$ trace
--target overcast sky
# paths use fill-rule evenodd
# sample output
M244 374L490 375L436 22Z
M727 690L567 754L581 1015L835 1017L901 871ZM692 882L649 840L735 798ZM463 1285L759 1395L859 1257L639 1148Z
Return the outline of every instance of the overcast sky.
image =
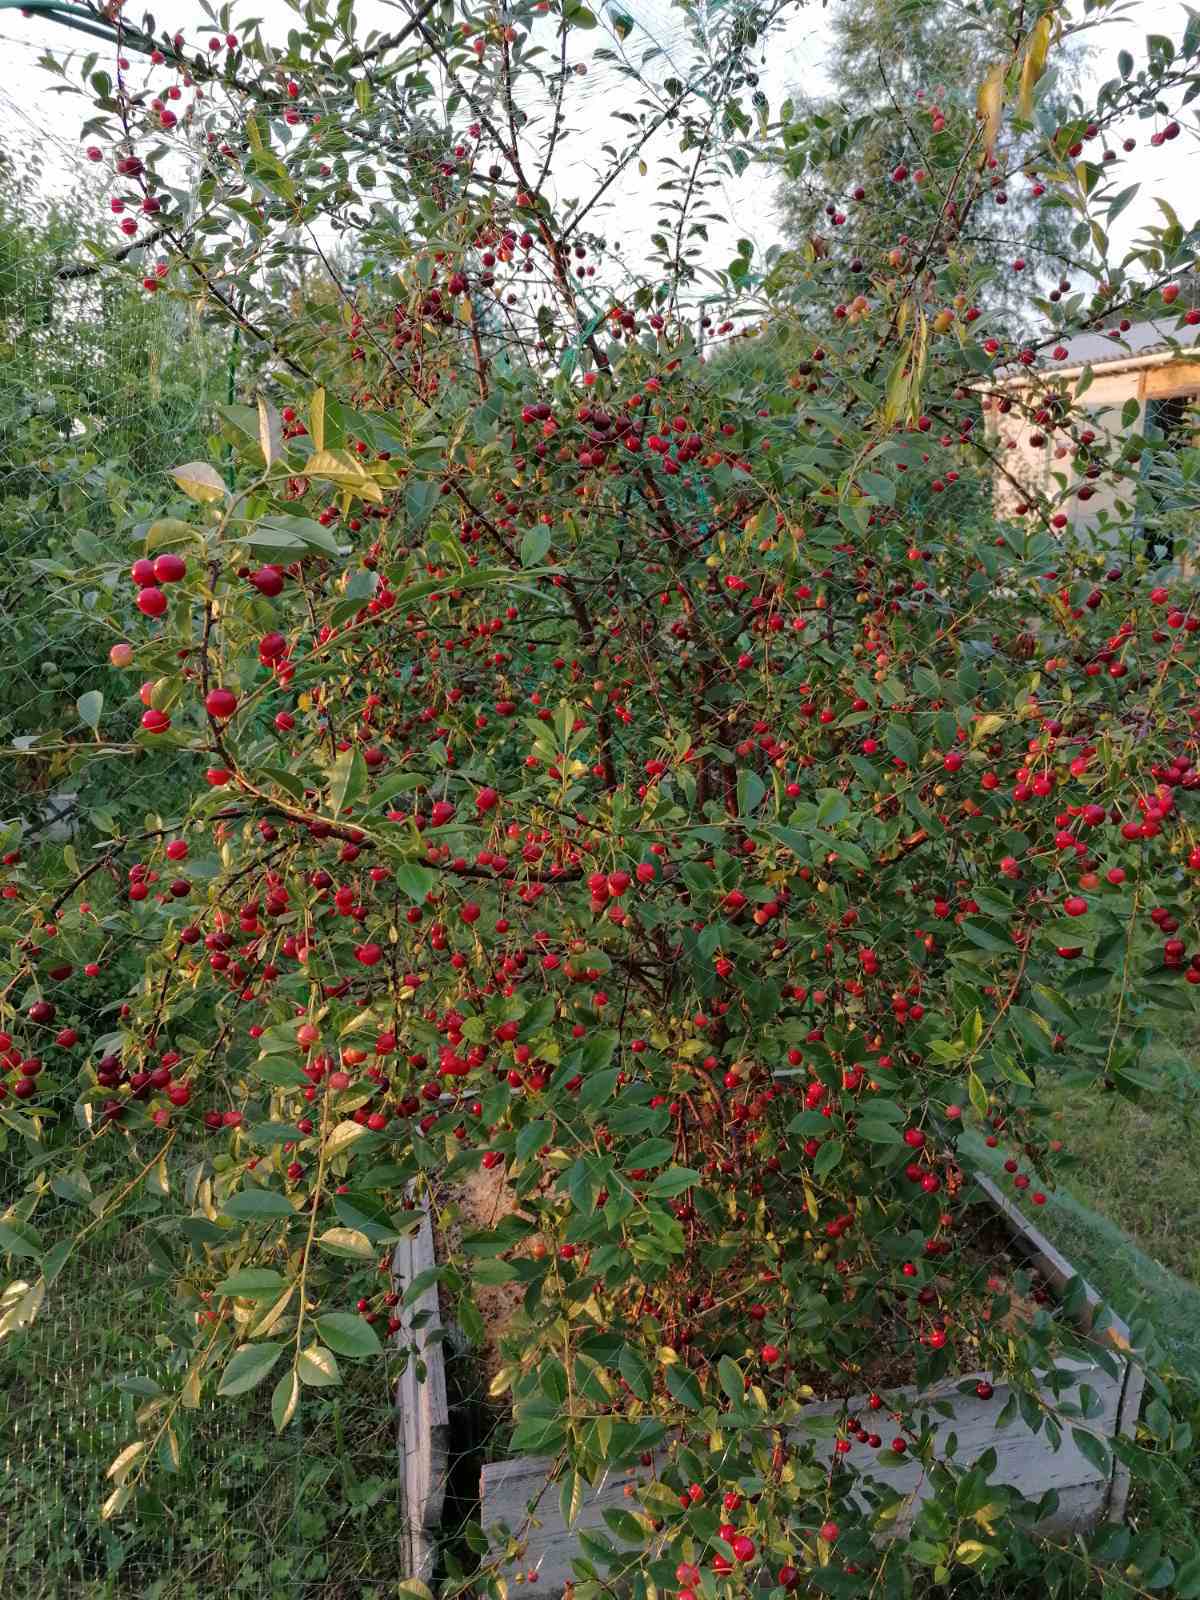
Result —
M87 108L82 97L49 93L52 81L36 64L46 49L60 56L89 53L93 42L43 17L0 12L0 43L7 65L0 90L0 138L12 149L31 141L42 154L51 187L64 190L85 184L99 192L104 188L103 171L80 161L79 129ZM589 164L602 171L605 159L598 147L607 139L622 148L628 128L610 117L627 87L593 51L614 44L598 0L599 29L571 32L569 60L587 68L586 76L572 80L570 125L579 130L557 175L560 196L589 192ZM1138 150L1122 166L1122 182L1143 182L1144 190L1120 219L1120 244L1126 244L1147 221L1159 218L1151 194L1163 194L1176 208L1186 226L1197 218L1195 170L1200 162L1193 132L1155 151L1147 143L1154 126L1143 123L1129 129L1138 138ZM809 93L822 89L829 34L826 6L813 2L774 37L757 69L773 114L797 85ZM620 203L597 220L597 230L622 241L624 259L637 264L654 225L656 185L663 175L654 158L669 153L678 137L665 130L645 151L647 169L644 176L632 165L612 191ZM726 228L713 230L713 261L724 266L732 256L737 237L751 237L760 250L778 237L770 194L759 168L752 165L742 179L725 179L716 208L732 219ZM1088 77L1097 82L1113 74L1117 50L1128 48L1140 64L1148 31L1179 35L1186 15L1182 0L1130 0L1119 20L1091 34L1096 49ZM634 17L639 33L625 43L633 60L652 42L677 55L681 42L680 14L665 0L633 0L620 8ZM183 30L189 41L205 41L213 29L190 0L171 0L157 9L159 24ZM295 16L283 0L260 0L239 9L262 20L263 37L283 40ZM358 0L361 29L395 30L407 13L380 0ZM553 18L538 23L550 43ZM138 63L130 78L139 82L145 67ZM670 66L657 64L658 77L670 76Z

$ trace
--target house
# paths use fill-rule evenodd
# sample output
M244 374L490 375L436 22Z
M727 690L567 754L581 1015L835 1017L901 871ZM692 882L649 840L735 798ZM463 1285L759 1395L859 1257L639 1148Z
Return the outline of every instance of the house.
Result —
M986 438L995 463L995 507L1001 517L1019 516L1037 496L1050 496L1068 528L1113 548L1128 549L1130 538L1149 541L1152 560L1184 555L1171 547L1175 529L1144 528L1136 501L1138 485L1150 475L1169 471L1165 457L1180 446L1200 441L1200 325L1165 309L1162 316L1107 331L1086 332L1067 338L1029 367L1007 367L991 385L984 399ZM1071 403L1068 428L1055 427L1054 402L1058 396ZM1124 455L1116 475L1102 465ZM1170 508L1170 484L1161 502ZM1138 448L1137 435L1151 448Z

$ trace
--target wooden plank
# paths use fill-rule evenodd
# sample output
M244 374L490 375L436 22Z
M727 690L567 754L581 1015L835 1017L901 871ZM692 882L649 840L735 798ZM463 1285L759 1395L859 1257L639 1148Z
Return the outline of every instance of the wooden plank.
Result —
M1028 1220L1015 1204L1006 1197L994 1182L982 1174L974 1174L974 1181L1001 1215L1013 1233L1057 1294L1063 1294L1072 1278L1079 1276L1069 1262L1033 1223ZM1119 1349L1130 1349L1130 1332L1125 1322L1110 1311L1110 1323L1103 1336ZM1100 1295L1083 1279L1085 1304L1087 1308L1086 1326L1089 1330L1096 1311L1102 1302Z
M981 1381L985 1373L958 1376L919 1395L911 1389L897 1395L898 1404L910 1402L917 1411L937 1400L954 1401L952 1420L930 1412L927 1421L937 1440L956 1434L956 1462L968 1466L990 1448L997 1452L997 1466L990 1479L1035 1500L1053 1488L1059 1498L1058 1509L1040 1525L1045 1534L1068 1534L1104 1518L1121 1516L1128 1491L1128 1474L1116 1466L1098 1470L1079 1450L1067 1425L1058 1451L1051 1451L1043 1434L1033 1434L1018 1417L998 1431L995 1424L1012 1390L999 1382L988 1402L958 1391L961 1384ZM558 1594L572 1578L580 1531L603 1527L604 1510L628 1507L625 1488L645 1474L634 1469L610 1473L594 1488L585 1491L576 1521L568 1527L561 1514L558 1486L548 1482L552 1459L532 1457L486 1465L481 1474L482 1524L491 1535L503 1523L522 1541L521 1555L501 1568L503 1576L536 1573L540 1593ZM1084 1425L1104 1440L1134 1431L1143 1384L1142 1372L1123 1359L1116 1377L1090 1361L1063 1358L1055 1366L1076 1376L1059 1398L1070 1401L1085 1382L1098 1395L1101 1410ZM1025 1253L1059 1294L1076 1274L1063 1256L986 1177L977 1177L979 1186L1011 1230ZM894 1467L875 1467L869 1448L855 1444L846 1461L864 1476L905 1496L906 1504L889 1527L892 1534L909 1528L930 1487L921 1463L910 1459ZM806 1414L813 1421L869 1412L866 1398L816 1404ZM790 1434L794 1444L809 1446L816 1461L827 1462L833 1457L833 1439L826 1435L811 1436L803 1424ZM1119 1350L1129 1350L1129 1329L1115 1317L1103 1340ZM1086 1284L1082 1327L1090 1330L1100 1297ZM656 1470L668 1460L665 1452L656 1454Z
M403 1500L403 1537L408 1544L407 1573L428 1583L433 1574L449 1456L449 1418L437 1284L432 1284L409 1306L399 1310L402 1325L395 1336L398 1343L415 1348L396 1387L395 1405ZM414 1232L397 1243L391 1263L392 1288L402 1297L417 1276L435 1265L432 1227L426 1203L422 1205ZM424 1366L424 1380L418 1374L418 1363Z
M1019 1241L1051 1285L1061 1294L1075 1274L1069 1262L996 1186L992 1181L981 1174L975 1174L975 1181L1007 1222ZM1134 1437L1145 1385L1145 1373L1131 1360L1126 1357L1123 1361L1120 1401L1112 1432L1114 1436ZM1123 1517L1130 1486L1130 1469L1119 1461L1114 1452L1111 1476L1103 1510L1103 1520L1118 1521ZM1123 1353L1131 1350L1131 1335L1127 1323L1110 1311L1109 1320L1100 1337ZM1081 1320L1089 1331L1101 1302L1100 1295L1084 1280L1086 1313Z
M997 1465L990 1481L1011 1486L1032 1500L1052 1489L1061 1497L1057 1511L1040 1525L1043 1533L1070 1533L1102 1516L1111 1494L1110 1472L1089 1463L1066 1430L1058 1451L1050 1450L1043 1435L1032 1433L1018 1417L998 1431L995 1422L1012 1391L1000 1383L989 1401L958 1393L959 1383L980 1380L981 1374L941 1384L918 1396L912 1389L896 1395L898 1406L910 1400L917 1412L936 1400L953 1399L956 1411L951 1419L932 1413L927 1420L937 1442L952 1432L958 1437L954 1462L968 1466L990 1448L997 1452ZM557 1485L547 1483L552 1458L538 1457L490 1464L481 1473L482 1525L491 1534L501 1522L524 1541L523 1555L500 1569L505 1577L536 1571L540 1591L556 1593L574 1577L571 1562L578 1549L578 1532L603 1526L603 1511L628 1506L624 1487L647 1474L632 1470L612 1473L596 1488L585 1491L577 1521L568 1527L561 1514ZM871 1449L855 1444L846 1460L868 1480L904 1495L907 1502L888 1529L893 1536L908 1529L931 1488L922 1463L913 1459L891 1467L875 1466ZM1125 1391L1125 1382L1086 1362L1062 1363L1075 1371L1076 1380L1061 1396L1072 1401L1080 1385L1088 1383L1100 1398L1101 1410L1086 1426L1104 1439L1115 1432ZM825 1402L810 1407L807 1414L813 1421L869 1412L865 1395L845 1402ZM810 1446L815 1460L827 1464L834 1455L834 1441L826 1433L815 1438L801 1425L788 1435L795 1446ZM661 1470L670 1457L659 1451L654 1466Z

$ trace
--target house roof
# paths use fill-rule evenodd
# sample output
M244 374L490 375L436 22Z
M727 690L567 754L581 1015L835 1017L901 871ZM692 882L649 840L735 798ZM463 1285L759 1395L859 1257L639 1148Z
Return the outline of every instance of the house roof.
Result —
M1136 322L1125 332L1103 330L1084 332L1063 340L1062 345L1068 352L1066 359L1054 365L1069 366L1090 364L1095 367L1108 362L1172 350L1175 346L1194 347L1200 345L1200 324L1189 326L1177 315L1165 314L1159 318Z

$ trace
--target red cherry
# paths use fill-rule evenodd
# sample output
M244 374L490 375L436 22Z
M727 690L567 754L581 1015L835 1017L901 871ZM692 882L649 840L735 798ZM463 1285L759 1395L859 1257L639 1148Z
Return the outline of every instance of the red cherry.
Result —
M181 580L186 574L186 561L175 553L167 552L158 556L153 565L153 578L159 585Z
M213 688L205 697L205 707L209 715L215 719L224 720L232 716L238 707L238 696L231 690L224 688Z
M136 605L143 614L150 617L159 617L166 611L168 603L166 595L158 587L146 587L139 591L136 600Z

